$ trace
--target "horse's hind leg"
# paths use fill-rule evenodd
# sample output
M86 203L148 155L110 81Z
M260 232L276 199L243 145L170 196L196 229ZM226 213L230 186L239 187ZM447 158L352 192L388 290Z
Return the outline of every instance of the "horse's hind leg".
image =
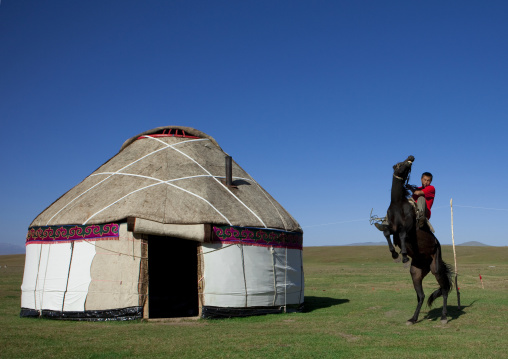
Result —
M408 320L407 322L408 326L417 322L420 311L424 301L425 297L422 284L423 279L428 273L430 269L423 269L419 268L412 264L410 270L413 282L414 287L417 294L418 303L415 311L413 317Z
M440 287L440 288L432 293L429 299L429 306L433 304L431 303L438 297L442 295L443 299L443 305L441 318L441 322L444 324L448 323L447 316L447 299L449 291L451 287L451 283L448 274L448 269L445 263L440 259L439 252L434 257L430 268L436 279Z
M448 321L447 316L447 302L448 292L444 291L443 292L443 307L441 319L441 323L443 324L447 324Z

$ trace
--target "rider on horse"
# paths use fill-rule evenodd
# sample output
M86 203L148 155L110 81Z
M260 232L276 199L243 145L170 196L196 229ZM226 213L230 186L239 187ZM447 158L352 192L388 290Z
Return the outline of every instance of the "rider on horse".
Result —
M424 172L421 177L422 186L420 187L409 185L404 186L413 193L412 198L416 204L416 222L419 229L423 228L426 221L428 226L432 229L429 221L431 214L431 208L432 208L435 196L435 187L431 185L434 176L429 172ZM385 217L381 223L375 223L376 228L381 231L388 229L388 221Z
M432 174L429 172L423 172L421 179L422 186L419 187L408 185L405 187L413 193L412 198L416 202L417 206L416 220L418 228L423 228L425 222L429 220L431 215L431 209L434 201L435 195L435 187L431 185L433 178Z

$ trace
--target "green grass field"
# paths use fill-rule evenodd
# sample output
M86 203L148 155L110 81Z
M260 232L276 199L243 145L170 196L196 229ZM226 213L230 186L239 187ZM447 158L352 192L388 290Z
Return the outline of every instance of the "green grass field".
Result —
M405 325L416 307L416 298L408 268L392 261L387 246L367 247L304 247L305 293L305 312L221 320L184 320L176 322L69 322L40 319L19 318L21 285L24 260L24 255L0 256L0 358L126 358L130 357L185 358L484 358L508 358L508 247L457 247L459 281L462 309L458 310L455 288L449 298L449 322L445 326L440 323L441 297L437 300L434 308L423 307L419 322L412 326ZM430 274L423 282L427 297L438 285ZM443 259L453 265L452 246L443 246ZM479 274L483 277L484 289L479 279Z

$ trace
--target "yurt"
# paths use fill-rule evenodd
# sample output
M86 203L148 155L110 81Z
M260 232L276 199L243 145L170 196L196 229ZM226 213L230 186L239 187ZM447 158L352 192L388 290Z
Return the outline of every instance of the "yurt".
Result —
M40 317L74 320L121 320L199 316L206 318L241 316L301 310L304 300L304 281L302 261L302 229L295 219L245 171L226 154L211 136L192 128L177 126L166 126L147 131L127 140L117 154L39 214L29 226L26 242L26 257L22 287L21 317Z

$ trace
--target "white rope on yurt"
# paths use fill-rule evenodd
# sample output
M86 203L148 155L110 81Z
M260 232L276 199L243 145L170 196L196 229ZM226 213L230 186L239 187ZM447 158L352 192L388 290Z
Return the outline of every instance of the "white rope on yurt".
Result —
M49 225L52 219L68 206L76 200L102 183L112 177L119 172L132 165L140 161L145 158L163 150L165 150L165 148L161 148L150 153L123 167L118 170L113 174L102 180L71 200L49 219L46 225Z
M116 175L139 177L157 181L158 183L147 186L137 190L131 192L97 212L87 219L87 221L94 216L104 210L111 206L130 195L144 189L157 185L162 184L166 184L186 192L202 200L208 204L220 215L231 225L231 223L227 217L223 214L208 201L202 197L196 194L182 188L178 186L172 184L169 182L174 182L186 179L205 177L214 177L211 175L202 175L190 176L164 181L153 177L141 175L126 173L117 173ZM94 176L113 173L111 172L105 172L101 173L98 173L91 175Z
M39 258L37 273L35 283L34 298L35 310L37 307L37 293L38 281L40 269L40 265L42 253L42 245L38 245L40 246ZM41 316L42 312L42 306L41 308L41 312L39 312L39 316Z
M241 204L249 211L262 223L265 228L267 227L263 220L250 208L233 193L228 187L211 175L212 174L199 163L194 159L188 155L174 147L174 145L170 145L160 140L160 139L148 136L144 136L146 137L160 142L169 148L173 149L181 154L186 157L197 165L204 171L208 174L220 185L224 188ZM181 144L183 142L181 142L177 144ZM205 140L209 141L208 139Z
M133 254L129 254L112 250L102 247L98 246L96 243L96 241L84 239L79 241L82 242L83 242L93 246L96 248L106 251L111 252L115 254L121 256L119 255L127 256L135 258L143 259L147 260L149 258L147 257L137 256ZM90 243L93 242L95 243ZM139 243L142 244L144 243ZM96 253L99 254L101 253Z
M46 265L43 284L42 290L41 303L41 312L42 314L43 306L44 294L45 290L45 286L47 275L47 271L49 264L50 253L52 244L51 242L48 247L48 251Z
M275 306L277 295L276 273L276 258L275 251L273 246L270 247L270 252L272 256L272 263L273 275L274 291L273 306Z
M302 296L304 289L304 280L303 259L303 250L300 250L300 266L301 264L300 273L301 277L300 282L300 290L299 303L303 302L302 301Z
M227 221L229 225L232 225L228 218L223 214L214 206L207 200L204 198L194 193L168 182L163 182L166 184L173 187L185 192L202 200L208 204L220 215Z
M228 218L224 215L214 206L207 200L200 196L187 190L173 184L166 182L160 182L143 187L133 191L127 194L106 206L89 217L87 219L83 224L84 225L92 218L103 211L110 207L129 196L135 193L146 189L152 187L164 184L166 184L173 187L185 192L202 200L208 204L220 215L227 221L229 225L232 225Z
M244 254L243 245L239 245L240 249L241 249L241 253L242 265L244 282L245 294L245 307L249 306L248 305L248 293L246 279L245 267Z
M80 242L84 242L90 245L94 246L99 249L113 253L117 255L130 256L130 257L142 259L146 260L149 258L147 257L137 256L137 255L120 252L102 247L97 245L95 241L91 241L84 239ZM229 244L229 245L213 250L209 251L205 253L199 253L196 255L204 255L219 251L238 244ZM139 243L143 245L145 243ZM95 243L91 243L89 242L93 242Z
M159 185L163 183L156 183L140 188L139 188L131 192L117 200L111 203L105 207L88 217L86 221L81 224L84 225L92 218L103 211L110 207L116 203L129 196L135 193L146 189L152 187Z
M251 177L250 178L250 179L258 188L263 194L270 203L274 208L279 216L284 226L284 229L287 230L287 224L284 219L277 207L275 205L270 198L270 197L255 180Z
M287 258L287 247L285 247L285 275L284 294L284 312L287 312L287 267L288 263Z
M71 253L69 261L67 278L66 283L65 290L63 294L62 307L62 313L64 310L66 296L68 289L69 279L72 262L74 251L74 242L71 242Z
M230 244L226 246L224 246L220 248L206 252L207 253L198 253L198 255L204 255L216 252L227 248L235 245L239 246L239 244L235 244L237 243L233 244Z
M95 173L91 175L89 177L103 175L114 174L118 176L130 176L143 178L153 180L160 183L165 183L174 182L187 179L206 177L219 177L221 176L205 175L201 175L189 176L167 180L162 180L154 177L136 174L128 173L123 173L105 172L101 172L99 173Z
M189 159L197 165L204 171L207 173L207 176L213 179L222 186L246 208L262 223L265 228L267 228L266 224L250 208L231 192L232 191L194 159L173 146L192 141L184 141L174 145L170 145L156 138L150 137L146 137L155 140L161 143L165 146L163 149L171 148ZM121 169L113 173L109 172L104 172L104 174L112 174L105 179L107 179L114 175L128 175L151 179L160 182L156 184L166 184L181 190L194 196L206 202L231 225L231 223L228 218L224 215L208 201L202 197L194 193L177 186L170 183L171 182L188 178L194 178L200 176L193 176L165 181L155 178L146 176L131 174L120 173ZM85 224L93 217L126 197L143 189L149 188L155 185L150 185L143 188L133 191L95 213L86 220L83 224ZM123 169L128 167L129 165L123 167ZM137 160L132 163L138 162ZM98 183L104 182L102 181Z

